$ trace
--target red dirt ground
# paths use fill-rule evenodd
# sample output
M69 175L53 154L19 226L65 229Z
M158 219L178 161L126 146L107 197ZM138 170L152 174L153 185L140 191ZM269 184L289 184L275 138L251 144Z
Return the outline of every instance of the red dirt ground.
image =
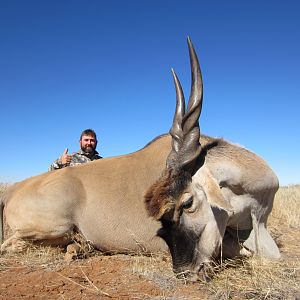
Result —
M209 284L199 282L186 284L185 282L174 277L169 256L163 255L154 257L122 255L114 255L110 256L97 253L85 259L77 259L70 262L64 261L64 254L60 249L40 248L29 249L25 254L11 255L4 255L0 257L0 299L99 299L198 299L216 299L216 289L212 289ZM293 230L289 232L281 232L277 238L281 245L281 250L285 259L294 261L300 258L299 244L300 240L299 230ZM235 294L223 299L274 299L269 297L260 296L252 298L246 298Z
M110 299L200 299L201 292L198 287L195 291L191 291L190 285L186 285L173 277L169 262L159 262L159 269L154 266L155 262L153 258L138 256L115 255L111 256L96 256L85 259L73 261L69 264L63 261L51 267L51 264L31 266L22 264L22 259L17 260L12 258L2 259L0 277L0 299ZM166 276L166 271L170 274Z

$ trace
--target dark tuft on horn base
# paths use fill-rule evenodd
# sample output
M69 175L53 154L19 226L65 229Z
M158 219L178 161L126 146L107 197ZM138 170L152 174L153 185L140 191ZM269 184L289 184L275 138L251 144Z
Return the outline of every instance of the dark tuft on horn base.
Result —
M155 218L153 219L160 220L164 216L169 213L173 216L172 212L174 209L176 200L185 189L191 181L191 177L189 173L185 172L180 173L180 174L169 169L165 169L162 175L146 192L144 196L145 205L149 216Z

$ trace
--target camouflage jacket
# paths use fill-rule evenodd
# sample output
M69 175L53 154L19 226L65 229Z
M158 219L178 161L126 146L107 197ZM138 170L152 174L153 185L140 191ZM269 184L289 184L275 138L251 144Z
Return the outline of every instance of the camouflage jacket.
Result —
M52 163L49 168L49 171L60 169L69 166L74 166L85 163L102 158L96 150L94 154L91 158L86 155L86 153L81 150L80 150L72 155L72 159L69 165L63 164L62 163L60 158L59 158Z

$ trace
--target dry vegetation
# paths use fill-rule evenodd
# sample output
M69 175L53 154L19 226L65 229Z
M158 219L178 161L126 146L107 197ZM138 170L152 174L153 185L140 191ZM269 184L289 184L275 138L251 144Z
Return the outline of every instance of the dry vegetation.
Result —
M2 255L0 259L0 299L19 299L23 298L32 299L48 298L53 299L179 299L300 299L300 185L281 187L276 196L272 213L269 219L269 227L282 253L282 259L278 261L270 261L256 257L240 260L226 260L216 267L213 279L209 282L187 283L174 277L169 256L158 255L147 257L140 255L131 256L121 255L108 256L97 252L90 257L90 253L83 253L87 258L73 261L69 264L64 259L64 253L59 249L40 247L31 247L24 253L16 255ZM7 188L0 184L0 194Z
M292 186L281 187L278 191L276 195L273 210L271 216L271 222L277 224L284 220L286 226L300 229L300 185L290 185ZM277 219L277 223L276 222L275 218Z

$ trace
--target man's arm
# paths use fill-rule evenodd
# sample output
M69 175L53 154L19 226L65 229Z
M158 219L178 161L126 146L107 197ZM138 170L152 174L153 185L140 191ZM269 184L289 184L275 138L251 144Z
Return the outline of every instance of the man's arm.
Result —
M60 169L65 167L69 165L72 159L72 156L68 154L68 148L66 148L61 157L56 160L50 165L49 170L50 171Z
M49 170L50 171L60 169L64 167L59 157L57 160L56 160L50 165Z

